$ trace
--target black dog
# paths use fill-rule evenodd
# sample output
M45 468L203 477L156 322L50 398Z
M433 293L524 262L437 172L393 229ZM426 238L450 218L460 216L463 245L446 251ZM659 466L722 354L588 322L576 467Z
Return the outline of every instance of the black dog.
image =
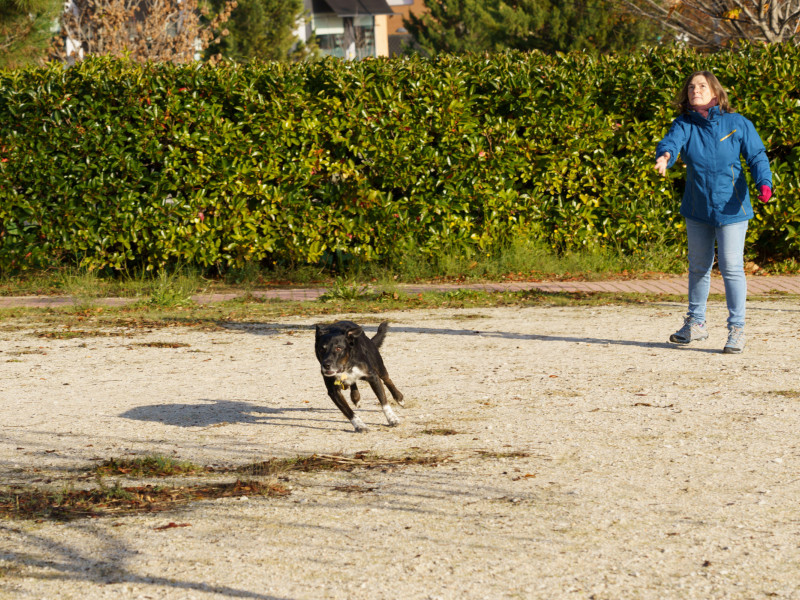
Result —
M352 321L339 321L330 325L316 325L315 351L329 396L346 417L350 420L357 432L364 432L368 430L363 422L354 412L347 403L341 390L350 388L351 401L356 407L361 397L356 383L359 379L368 381L379 401L390 426L399 425L399 420L388 403L383 383L388 387L394 399L399 405L403 406L403 395L395 386L389 377L378 349L382 344L388 329L388 322L381 323L375 336L371 339L366 336L362 328Z

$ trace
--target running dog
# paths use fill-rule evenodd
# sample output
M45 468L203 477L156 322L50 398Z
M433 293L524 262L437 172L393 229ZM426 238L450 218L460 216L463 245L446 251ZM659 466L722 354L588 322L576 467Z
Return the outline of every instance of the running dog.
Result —
M349 388L351 401L355 407L360 400L360 393L357 387L357 380L367 380L378 399L390 426L397 426L400 422L387 400L383 384L388 387L394 399L400 406L404 406L403 395L395 386L389 377L379 351L388 330L388 322L381 323L375 335L371 340L359 325L350 321L339 321L329 325L316 325L315 351L328 394L335 404L350 421L357 432L367 432L367 427L349 406L342 392Z

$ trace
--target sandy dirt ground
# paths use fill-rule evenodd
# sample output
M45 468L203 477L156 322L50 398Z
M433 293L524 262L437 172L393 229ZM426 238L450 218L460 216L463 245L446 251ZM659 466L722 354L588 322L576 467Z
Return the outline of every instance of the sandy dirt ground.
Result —
M725 306L712 303L709 315L710 339L688 347L671 346L666 339L680 324L684 306L670 303L624 306L407 311L377 315L347 315L373 333L383 317L392 324L382 352L392 378L407 399L406 408L395 408L402 424L390 429L372 392L365 386L359 413L371 431L358 435L326 396L313 351L313 318L230 324L217 330L155 329L114 336L49 339L36 336L39 326L0 322L0 485L80 486L75 474L100 459L160 454L205 465L237 466L269 458L368 451L384 457L419 452L447 457L437 465L288 475L289 496L205 500L160 513L75 520L71 522L0 520L0 598L5 599L444 599L721 599L800 598L800 379L800 306L784 301L749 303L747 348L743 355L723 355ZM186 526L159 529L172 522Z

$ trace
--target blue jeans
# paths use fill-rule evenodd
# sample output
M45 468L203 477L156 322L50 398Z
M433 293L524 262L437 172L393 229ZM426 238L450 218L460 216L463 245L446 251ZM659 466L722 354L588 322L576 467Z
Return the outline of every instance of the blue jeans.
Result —
M745 326L745 308L747 288L743 262L744 245L749 221L743 221L718 227L689 219L685 219L688 242L689 280L688 297L689 301L688 316L703 324L706 318L706 306L710 288L710 279L715 253L715 240L717 245L719 268L723 278L729 316L727 322L729 326Z

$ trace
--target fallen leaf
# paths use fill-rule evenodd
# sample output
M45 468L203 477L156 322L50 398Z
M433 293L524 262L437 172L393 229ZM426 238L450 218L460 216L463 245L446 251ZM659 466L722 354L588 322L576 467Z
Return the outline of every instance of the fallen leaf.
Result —
M173 528L188 527L192 525L188 523L179 523L171 522L165 525L153 529L157 531L161 531Z

